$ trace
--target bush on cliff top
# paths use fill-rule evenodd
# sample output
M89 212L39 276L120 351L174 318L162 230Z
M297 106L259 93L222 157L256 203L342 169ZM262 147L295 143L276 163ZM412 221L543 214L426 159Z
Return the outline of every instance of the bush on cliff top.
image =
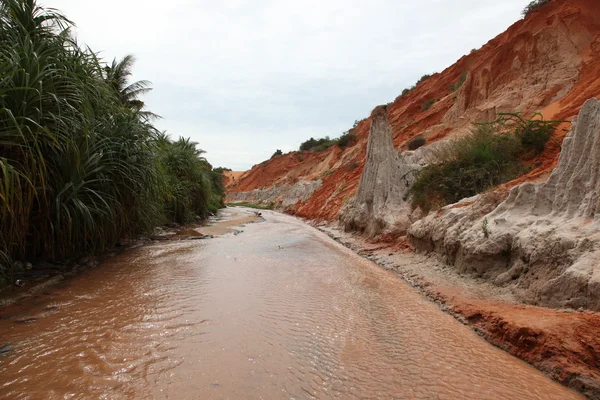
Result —
M356 135L352 133L348 132L340 136L337 140L337 144L340 148L344 148L354 143L356 139Z
M529 15L530 13L543 6L551 2L553 0L533 0L526 6L522 12L522 15L525 16Z
M331 139L328 135L324 138L317 139L311 138L301 144L299 150L302 151L307 151L312 150L316 152L320 152L325 150L337 144L341 149L354 144L356 140L356 135L349 131L342 134L339 138Z
M331 139L328 135L325 138L315 139L311 137L310 139L306 141L301 144L299 150L302 151L306 151L313 150L317 152L323 151L332 146L336 144L335 139Z
M397 96L395 100L397 100L402 97L408 94L415 89L420 83L425 81L434 75L435 73L431 74L426 74L421 77L414 85L409 88L405 88L401 93L401 94Z
M464 198L470 197L516 178L526 170L523 160L542 152L546 143L562 121L549 121L534 118L528 120L515 113L503 113L498 120L488 123L477 124L475 129L468 135L457 140L437 155L441 162L429 165L423 169L409 193L413 208L419 207L427 212L445 205L455 203Z

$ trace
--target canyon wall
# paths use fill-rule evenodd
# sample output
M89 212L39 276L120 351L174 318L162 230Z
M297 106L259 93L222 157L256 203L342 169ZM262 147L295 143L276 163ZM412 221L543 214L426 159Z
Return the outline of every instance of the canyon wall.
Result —
M600 311L600 193L600 100L592 99L587 101L564 141L558 164L546 182L536 184L527 182L512 188L506 199L496 206L498 200L503 197L500 192L484 194L444 208L413 224L408 235L416 250L436 252L461 272L483 277L497 285L515 285L526 303L555 307L583 308Z
M417 136L426 137L428 146L441 140L455 138L468 132L472 122L492 119L500 112L522 111L526 115L540 110L546 119L571 119L578 113L584 101L600 93L600 83L598 67L600 63L600 9L596 0L555 0L516 23L480 48L459 59L454 65L418 84L416 88L388 105L387 113L395 149L405 150L407 142ZM297 152L274 157L256 166L228 184L230 201L236 193L268 188L278 185L321 179L323 183L311 196L287 207L286 211L310 219L333 221L338 219L339 212L345 203L356 194L365 163L371 118L366 118L350 131L357 136L356 144L344 149L335 146L321 153ZM561 142L565 133L560 130L545 151L533 164L535 168L521 180L533 180L546 176L556 164ZM427 110L424 104L435 101Z
M380 235L400 236L405 234L410 225L421 215L418 211L413 211L406 200L409 190L422 167L435 159L433 148L438 147L442 142L412 151L399 152L394 148L392 131L388 119L386 106L378 106L373 111L370 118L371 122L367 146L366 160L355 197L349 199L339 213L339 219L345 230L350 231L357 231L369 237Z
M314 192L323 185L320 179L309 181L300 181L293 184L280 184L267 188L256 189L246 192L233 192L228 194L227 202L231 203L248 203L277 209L281 210L285 210L299 202L304 201L311 197Z

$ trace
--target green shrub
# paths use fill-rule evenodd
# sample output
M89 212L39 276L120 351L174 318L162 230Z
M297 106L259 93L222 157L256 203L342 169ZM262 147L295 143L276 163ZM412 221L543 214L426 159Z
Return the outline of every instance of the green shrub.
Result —
M560 123L565 121L548 121L536 118L541 116L538 112L530 119L523 119L519 113L502 113L496 121L478 124L470 134L453 142L448 148L438 154L439 162L428 166L423 169L409 193L414 208L419 207L426 211L456 202L463 198L470 197L503 183L516 178L526 170L522 159L539 154Z
M408 150L415 150L421 147L426 144L426 140L423 136L418 136L409 141L407 145Z
M300 151L304 151L313 150L313 149L318 152L325 150L330 147L336 144L336 141L331 139L328 135L325 138L315 139L311 137L310 139L304 142L300 146Z
M334 145L334 143L328 142L324 142L315 147L314 146L314 151L318 153L322 152L328 149Z
M465 71L461 73L457 82L451 84L450 86L450 90L453 92L457 90L463 85L466 80L467 76L467 72Z
M356 135L352 133L348 132L339 137L337 140L337 144L340 148L344 148L356 142Z
M551 2L553 0L533 0L526 6L522 12L522 15L525 16L529 15L530 13L547 4Z
M542 153L544 151L546 143L550 140L559 124L566 121L543 120L542 113L535 113L531 119L524 119L520 113L499 113L499 118L496 122L502 125L504 130L513 130L515 134L520 141L523 147L526 156L532 157Z
M570 121L554 120L544 120L542 113L534 113L530 119L523 118L521 113L499 113L498 119L489 123L479 123L475 125L493 125L498 132L502 133L506 133L510 132L516 136L522 145L521 158L531 158L536 156L544 151L546 143L551 139L559 124Z
M522 167L517 162L521 144L513 134L497 135L490 125L481 125L467 136L457 140L439 156L443 159L439 163L430 165L424 168L410 191L413 207L419 207L426 211L434 207L454 203L465 197L469 197L502 183L515 178L522 172Z
M278 156L284 155L283 154L282 150L278 149L273 153L273 154L271 158Z
M356 139L356 135L348 131L343 134L338 138L332 140L328 135L324 138L318 139L311 138L301 144L299 150L302 151L307 151L311 150L317 152L322 152L335 145L338 145L341 149L351 145L355 143Z
M423 75L417 82L416 85L417 85L422 82L423 82L428 79L433 75L431 74L427 74Z
M432 105L435 104L436 100L434 99L430 99L426 101L427 102L423 104L422 109L424 111L425 111L431 108Z

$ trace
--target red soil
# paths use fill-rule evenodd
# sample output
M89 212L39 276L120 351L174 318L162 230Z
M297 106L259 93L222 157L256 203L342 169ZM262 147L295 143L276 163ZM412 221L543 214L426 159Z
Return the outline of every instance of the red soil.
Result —
M588 312L566 312L531 306L507 304L502 302L478 299L466 296L456 287L438 286L425 289L437 300L449 307L450 311L459 315L490 342L535 366L558 381L579 391L592 398L598 398L600 394L600 336L600 314Z
M584 101L600 94L600 8L596 0L555 0L512 26L478 50L461 58L452 66L419 84L416 89L396 99L388 108L388 115L394 134L394 145L404 150L408 141L417 136L425 136L429 143L462 135L470 130L471 122L493 119L501 111L520 111L528 115L539 109L548 118L569 120L577 114ZM335 146L321 153L295 152L273 158L255 166L237 180L228 180L227 188L231 192L242 192L300 180L323 179L323 186L308 200L291 208L289 212L311 219L334 220L346 199L355 193L364 164L370 121L366 119L351 131L359 137L356 144L343 150ZM534 170L507 186L541 177L555 167L560 147L554 143L546 147L546 152L531 162ZM453 92L450 87L466 71L467 79L459 89ZM560 128L553 139L560 144L566 133ZM423 110L423 105L430 99L437 100L428 110Z

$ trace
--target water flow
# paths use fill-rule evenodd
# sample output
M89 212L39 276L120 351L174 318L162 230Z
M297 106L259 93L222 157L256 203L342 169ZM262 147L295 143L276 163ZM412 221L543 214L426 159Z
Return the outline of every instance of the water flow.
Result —
M388 399L392 398L449 399L568 399L580 396L553 382L533 368L488 344L428 301L394 275L357 256L319 232L289 217L266 212L266 222L248 225L241 234L200 241L160 243L131 250L93 270L50 290L17 309L4 310L0 322L0 343L10 343L10 353L0 357L0 394L3 398L42 399L66 398L273 399Z

